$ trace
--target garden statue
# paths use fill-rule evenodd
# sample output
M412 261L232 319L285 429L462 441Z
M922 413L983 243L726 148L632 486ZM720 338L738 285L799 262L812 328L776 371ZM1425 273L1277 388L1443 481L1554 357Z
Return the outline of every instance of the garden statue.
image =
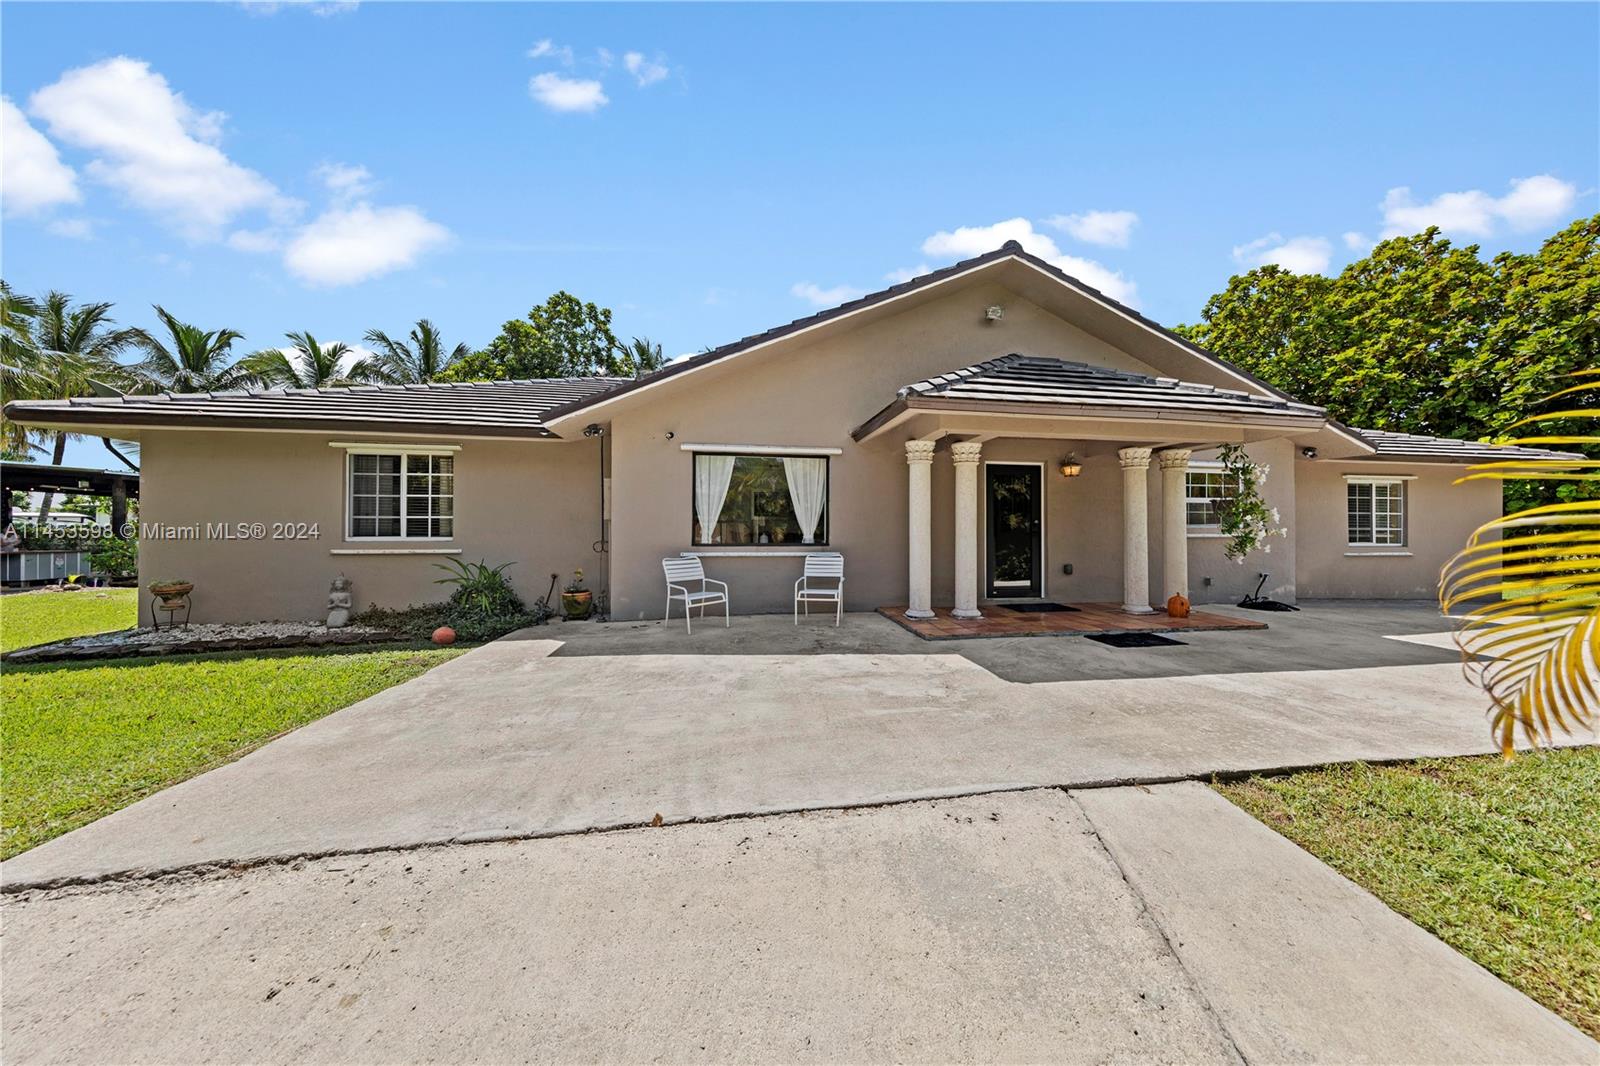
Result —
M353 599L351 591L352 583L342 572L331 584L328 600L329 613L326 624L329 629L348 627Z

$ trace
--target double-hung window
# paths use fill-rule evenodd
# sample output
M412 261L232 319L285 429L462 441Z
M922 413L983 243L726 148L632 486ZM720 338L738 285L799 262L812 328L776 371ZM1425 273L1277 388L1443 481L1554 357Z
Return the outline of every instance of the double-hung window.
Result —
M347 455L348 472L347 539L451 539L454 531L454 455L431 452L370 452L350 451Z
M1237 494L1237 482L1230 478L1218 463L1214 467L1191 464L1186 473L1186 490L1185 494L1186 524L1191 531L1216 532L1220 525L1219 504Z
M1364 478L1347 480L1347 541L1351 547L1400 547L1406 544L1405 499L1405 480Z
M697 452L693 455L692 517L692 544L697 545L828 545L830 460L824 455L740 455Z

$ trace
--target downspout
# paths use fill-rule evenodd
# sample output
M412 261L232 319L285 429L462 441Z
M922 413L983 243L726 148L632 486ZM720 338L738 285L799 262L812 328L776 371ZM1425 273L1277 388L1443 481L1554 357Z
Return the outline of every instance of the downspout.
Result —
M598 490L598 538L592 543L592 549L599 557L599 582L600 590L596 605L599 621L609 621L609 550L606 505L606 429L598 424L591 424L584 429L584 436L598 438L599 446L598 452L599 458L597 486Z

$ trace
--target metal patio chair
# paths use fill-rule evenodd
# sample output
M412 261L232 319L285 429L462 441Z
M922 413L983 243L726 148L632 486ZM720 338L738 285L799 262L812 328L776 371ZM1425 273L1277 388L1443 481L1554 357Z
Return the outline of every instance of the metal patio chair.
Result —
M844 559L841 553L823 552L808 554L805 559L803 576L795 582L794 624L798 625L802 603L808 616L810 602L828 602L834 604L836 617L835 622L836 627L841 623L842 616L844 573ZM833 584L812 584L816 582L833 582Z
M732 626L727 583L706 578L701 560L697 557L663 558L662 564L667 584L667 603L664 621L670 619L671 603L676 600L684 602L685 610L686 631L692 634L691 607L699 607L703 618L705 606L722 603L725 613L725 627ZM688 587L696 582L700 585L697 590ZM717 586L721 591L712 590L709 586Z

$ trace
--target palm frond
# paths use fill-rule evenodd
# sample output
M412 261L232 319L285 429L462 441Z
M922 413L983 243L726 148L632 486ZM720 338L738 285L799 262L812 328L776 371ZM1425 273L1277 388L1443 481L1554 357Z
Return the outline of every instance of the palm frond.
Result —
M1508 758L1520 735L1530 745L1554 742L1557 731L1568 734L1591 727L1600 719L1600 499L1584 498L1532 507L1481 525L1441 572L1440 603L1444 612L1466 611L1454 639L1462 652L1465 672L1490 698L1491 729ZM1474 465L1460 481L1513 478L1600 484L1600 462L1575 453L1571 457L1512 460ZM1527 437L1508 442L1526 446L1594 444L1600 438L1581 433ZM1578 418L1600 421L1600 407L1551 412L1520 421L1518 426ZM1592 387L1586 383L1557 392L1553 398ZM1600 371L1582 371L1574 377L1600 375Z

